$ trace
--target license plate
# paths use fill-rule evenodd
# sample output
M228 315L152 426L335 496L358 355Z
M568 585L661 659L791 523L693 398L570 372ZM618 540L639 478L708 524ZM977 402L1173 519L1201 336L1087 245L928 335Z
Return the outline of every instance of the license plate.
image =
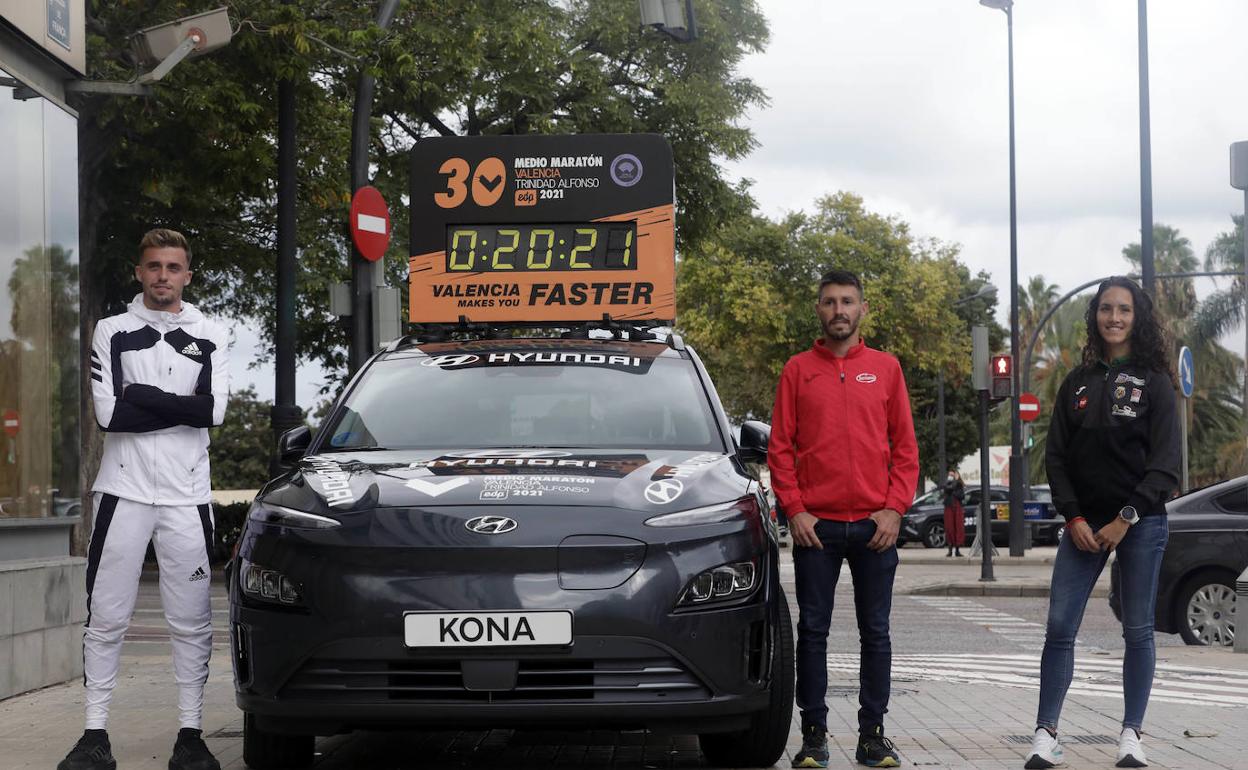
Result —
M966 516L964 522L964 527L970 527L975 526L976 522L974 517Z
M511 646L566 646L572 643L572 611L502 612L413 612L404 614L404 634L406 647L488 647Z
M996 509L996 518L999 520L1009 520L1009 504L1001 504Z

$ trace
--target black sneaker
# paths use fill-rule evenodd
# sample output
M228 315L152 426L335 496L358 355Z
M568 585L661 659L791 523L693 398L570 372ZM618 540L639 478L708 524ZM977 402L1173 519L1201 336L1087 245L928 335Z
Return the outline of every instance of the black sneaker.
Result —
M208 749L201 736L201 730L190 728L180 728L168 766L169 770L220 770L221 766Z
M871 767L900 767L899 756L892 742L884 736L882 725L876 725L870 733L860 734L856 752L856 762Z
M828 767L829 757L826 729L815 725L809 725L802 728L803 741L802 748L793 759L792 768L824 768Z
M83 735L67 755L57 766L57 770L115 770L116 762L111 753L111 746L105 730L86 730Z

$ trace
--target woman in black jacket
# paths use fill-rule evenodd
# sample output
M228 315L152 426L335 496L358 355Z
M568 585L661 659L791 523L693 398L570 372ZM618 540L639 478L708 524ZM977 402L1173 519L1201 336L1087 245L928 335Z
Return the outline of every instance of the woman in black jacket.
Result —
M1178 485L1180 447L1175 394L1166 343L1148 296L1129 278L1115 276L1101 283L1086 312L1087 338L1082 363L1062 382L1054 408L1046 445L1046 467L1055 506L1067 521L1066 534L1059 545L1052 576L1036 732L1026 768L1051 768L1063 762L1056 730L1062 705L1073 676L1074 642L1089 597L1111 551L1116 551L1121 570L1123 636L1126 644L1123 666L1124 713L1118 751L1118 767L1145 767L1140 731L1151 688L1155 664L1154 615L1160 564L1168 536L1165 502Z

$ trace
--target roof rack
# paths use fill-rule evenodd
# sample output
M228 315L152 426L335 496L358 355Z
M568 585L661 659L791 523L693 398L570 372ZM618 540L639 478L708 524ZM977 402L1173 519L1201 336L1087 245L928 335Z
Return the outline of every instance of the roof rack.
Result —
M562 330L558 337L564 339L591 339L591 331L608 331L612 339L626 341L649 341L666 342L671 349L683 351L685 347L682 337L670 330L674 322L654 319L641 320L614 319L605 312L601 320L574 323L562 322L503 322L499 323L473 322L462 314L457 323L413 324L411 333L390 342L385 348L385 352L393 352L402 348L428 342L444 342L454 340L480 340L511 339L517 330L530 329Z

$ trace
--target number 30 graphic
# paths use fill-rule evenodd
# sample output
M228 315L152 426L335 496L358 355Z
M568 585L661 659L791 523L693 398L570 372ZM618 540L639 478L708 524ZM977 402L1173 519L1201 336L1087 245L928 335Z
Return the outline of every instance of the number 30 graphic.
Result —
M446 176L446 191L434 193L434 201L439 207L448 209L458 207L467 199L470 183L473 202L480 207L488 207L497 202L501 197L506 185L506 173L504 164L498 157L488 157L481 161L470 175L468 161L458 157L450 157L439 167L439 173Z

